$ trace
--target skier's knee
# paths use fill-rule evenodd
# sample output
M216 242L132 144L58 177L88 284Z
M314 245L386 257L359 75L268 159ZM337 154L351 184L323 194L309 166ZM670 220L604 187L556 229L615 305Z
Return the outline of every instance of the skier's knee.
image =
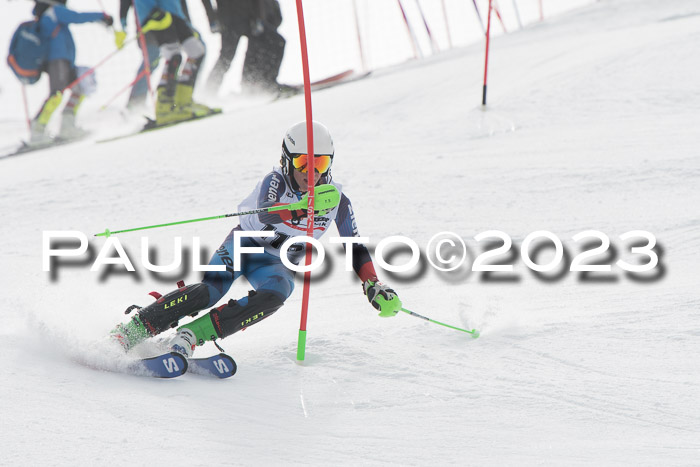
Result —
M215 309L210 312L210 317L219 337L223 338L233 334L266 318L274 313L283 305L284 301L278 293L271 291L262 290L258 291L250 291L248 296L240 300L231 300L226 304Z
M280 275L271 275L266 281L261 284L257 285L258 292L269 291L276 294L282 298L282 300L286 300L292 293L294 289L294 281Z
M202 282L207 286L208 289L209 301L206 307L211 307L217 303L222 299L224 294L221 287L216 287L216 286L206 282Z
M194 316L208 305L209 301L209 290L207 286L201 283L191 285L182 287L165 295L160 297L153 303L139 310L139 316L151 335L156 335L172 327L177 326L179 320L186 316Z
M167 61L171 59L171 58L179 53L180 49L180 45L176 42L166 43L160 46L160 53L163 58Z
M182 48L187 55L191 59L197 59L201 57L205 54L206 49L204 43L198 38L191 36L185 40L182 44Z

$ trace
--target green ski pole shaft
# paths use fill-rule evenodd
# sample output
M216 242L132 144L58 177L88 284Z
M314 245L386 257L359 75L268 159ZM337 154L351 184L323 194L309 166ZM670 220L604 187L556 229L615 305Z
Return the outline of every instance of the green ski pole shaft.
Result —
M253 210L195 219L174 222L154 225L114 231L107 229L103 232L94 235L108 237L113 234L143 230L204 221L230 217L286 210L305 210L308 205L308 198L305 194L300 201L292 203L255 209ZM340 199L340 195L336 187L329 184L317 186L316 191L318 190L316 204L319 209L331 209L337 206Z
M167 223L147 226L113 231L106 229L105 232L95 234L95 236L101 236L108 237L113 234L136 231L170 226L204 221L237 216L260 213L269 211L271 208L261 208L255 210L214 216Z
M402 311L410 315L433 323L449 328L464 332L470 334L474 338L479 337L480 333L476 329L468 330L453 326L437 321L401 307L401 311Z

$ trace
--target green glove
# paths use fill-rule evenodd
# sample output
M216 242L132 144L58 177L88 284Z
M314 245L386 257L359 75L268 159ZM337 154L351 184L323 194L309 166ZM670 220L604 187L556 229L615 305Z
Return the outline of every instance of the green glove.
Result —
M366 280L363 285L363 291L374 308L380 311L379 316L382 317L394 317L402 307L402 303L395 291L387 285L377 281Z
M123 31L119 31L115 30L114 32L115 36L115 43L118 49L120 49L123 47L127 34Z
M314 191L315 195L314 211L315 215L323 215L338 206L340 199L340 194L335 186L328 184L316 186ZM287 206L276 206L269 209L270 212L284 209L293 210L306 210L308 206L308 193L305 193L300 200Z

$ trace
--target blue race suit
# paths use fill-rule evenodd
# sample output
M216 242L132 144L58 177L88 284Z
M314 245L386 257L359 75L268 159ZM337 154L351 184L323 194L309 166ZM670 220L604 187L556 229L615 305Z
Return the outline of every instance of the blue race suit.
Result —
M281 214L267 213L245 216L241 219L241 224L232 230L212 258L209 265L226 265L226 271L206 272L203 281L209 290L209 308L217 303L229 290L234 280L243 274L258 292L265 291L275 294L283 301L290 296L294 288L294 272L281 263L279 250L284 241L292 236L306 236L306 218L291 218L288 211L282 211ZM262 180L251 194L239 207L242 211L301 199L302 193L292 190L289 180L276 168ZM341 237L359 236L355 218L349 198L342 191L342 187L336 183L332 183L341 191L341 199L337 207L323 215L315 216L314 238L318 238L324 234L331 222L335 221ZM274 232L276 236L264 238L241 238L241 247L264 247L265 253L243 255L241 259L241 271L233 271L233 241L234 231L266 230ZM353 244L353 269L363 281L376 276L368 250L363 244ZM289 259L296 264L304 254L304 248L295 248L291 247ZM256 206L252 207L248 203L254 200ZM238 301L244 305L245 298Z
M39 20L42 39L50 42L48 61L59 60L68 60L71 66L75 66L75 60L76 50L72 35L68 27L69 24L95 22L103 20L105 16L102 12L93 12L79 13L60 5L55 5L47 9L41 16Z

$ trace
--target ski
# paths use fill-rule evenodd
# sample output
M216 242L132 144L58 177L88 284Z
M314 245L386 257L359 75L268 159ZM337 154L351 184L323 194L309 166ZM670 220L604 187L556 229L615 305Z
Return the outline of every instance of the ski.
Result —
M237 366L233 358L226 354L220 352L220 354L205 358L191 358L188 360L189 366L189 373L208 376L211 376L223 379L233 376L237 370Z
M155 120L154 120L149 117L145 117L147 121L145 125L138 131L98 140L97 143L103 143L110 142L134 136L140 134L150 132L161 129L175 126L179 124L199 120L217 115L222 114L222 109L212 109L212 112L205 115L197 116L164 124L158 125Z
M345 71L311 83L311 91L317 91L352 82L368 77L372 72L358 73L353 70L347 70ZM295 85L293 86L285 86L276 98L276 100L295 96L304 92L304 85Z
M157 378L174 378L182 375L186 373L188 369L188 361L184 356L176 352L169 352L158 356L139 360L132 365L130 369L135 373L144 373Z
M11 157L52 148L85 140L85 137L77 138L63 138L57 137L49 141L41 143L30 143L23 141L19 147L14 151L0 156L0 159L10 158Z
M198 120L223 113L221 109L213 109L210 113L203 115L197 116L193 116L190 118L164 124L158 125L156 121L146 116L147 122L144 126L138 133L142 133L168 127L171 127L181 123L188 122L195 120Z

